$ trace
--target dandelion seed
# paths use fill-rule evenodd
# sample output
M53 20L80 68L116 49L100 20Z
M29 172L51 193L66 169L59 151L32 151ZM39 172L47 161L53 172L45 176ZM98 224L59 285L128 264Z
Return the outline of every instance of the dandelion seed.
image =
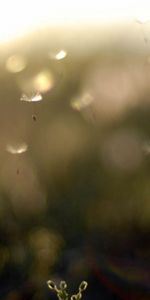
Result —
M58 52L55 57L57 59L55 60L60 60L64 59L67 55L67 52L64 50L62 50Z

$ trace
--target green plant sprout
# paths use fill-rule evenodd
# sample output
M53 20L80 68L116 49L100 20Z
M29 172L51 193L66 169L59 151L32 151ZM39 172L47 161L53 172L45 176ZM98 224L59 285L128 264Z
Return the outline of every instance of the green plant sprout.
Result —
M67 291L67 285L65 281L61 281L58 289L58 287L57 287L53 281L49 280L50 281L47 281L48 286L50 289L55 291L59 300L69 300L69 295ZM87 287L88 283L86 281L82 281L79 287L78 292L78 293L71 296L70 300L80 300L82 298L82 294L83 292Z

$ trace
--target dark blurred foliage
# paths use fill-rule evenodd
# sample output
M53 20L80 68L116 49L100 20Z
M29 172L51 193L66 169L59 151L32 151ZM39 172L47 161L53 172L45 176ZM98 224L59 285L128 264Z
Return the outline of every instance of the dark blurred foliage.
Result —
M149 183L150 169L150 71L147 52L142 51L130 44L128 38L122 47L117 39L110 44L105 45L98 42L99 33L89 32L89 41L87 32L57 32L48 30L44 33L39 32L9 46L1 46L0 93L0 256L0 298L8 300L28 300L56 299L54 294L49 290L46 283L48 279L67 281L71 292L75 291L81 280L86 280L90 283L83 299L149 299L150 285L150 242L149 238L150 228L150 187ZM42 94L43 100L38 102L20 101L22 93L29 94L36 91ZM50 54L65 48L67 56L63 59L57 60Z

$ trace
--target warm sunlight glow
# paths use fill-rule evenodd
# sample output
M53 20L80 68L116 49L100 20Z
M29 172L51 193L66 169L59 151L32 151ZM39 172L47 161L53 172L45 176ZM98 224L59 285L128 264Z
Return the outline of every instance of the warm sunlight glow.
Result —
M4 42L9 41L26 33L30 32L36 28L43 26L52 25L56 25L70 23L77 24L86 22L87 23L92 23L109 22L131 20L139 19L140 20L149 20L149 16L147 12L149 12L150 6L149 1L143 0L144 1L126 0L127 1L120 0L116 0L108 1L110 0L101 1L94 0L92 1L82 1L78 0L74 1L65 0L59 1L58 0L54 1L42 0L44 1L28 0L22 0L24 1L16 0L6 0L1 3L0 16L0 42Z
M46 92L52 88L54 84L54 79L52 73L49 72L51 71L45 71L47 70L43 71L37 74L33 80L33 83L34 89L40 91L41 93L45 93Z
M25 57L24 57L20 55L15 54L15 55L9 57L6 62L6 68L9 72L13 73L17 73L23 71L25 68L27 63Z

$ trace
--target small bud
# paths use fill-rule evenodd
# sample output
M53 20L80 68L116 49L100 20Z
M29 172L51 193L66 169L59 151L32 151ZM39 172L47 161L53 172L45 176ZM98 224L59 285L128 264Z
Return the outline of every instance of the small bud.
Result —
M67 287L67 285L65 281L61 281L60 284L60 288L61 290L65 290Z
M88 285L86 281L82 281L79 287L79 291L81 292L83 291L87 288L87 284Z
M48 287L51 289L56 289L56 286L53 281L49 280L48 282L47 280Z

